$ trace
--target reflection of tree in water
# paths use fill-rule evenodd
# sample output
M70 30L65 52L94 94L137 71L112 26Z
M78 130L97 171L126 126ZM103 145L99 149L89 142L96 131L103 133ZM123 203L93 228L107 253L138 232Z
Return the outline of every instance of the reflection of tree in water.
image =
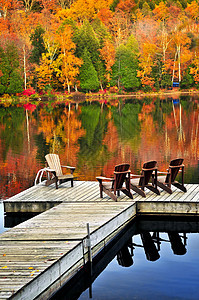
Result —
M107 131L108 120L107 119L107 110L103 109L102 111L98 104L87 106L82 106L81 113L79 117L81 121L82 125L86 132L84 136L79 138L78 142L80 146L80 149L78 155L78 160L79 168L85 167L91 169L99 164L102 168L107 161L109 156L107 146L103 144L103 141L105 134Z
M157 128L159 132L164 132L164 124L165 126L164 114L166 114L170 115L172 111L172 102L170 101L165 101L167 100L162 101L158 98L154 101L155 109L156 110L152 111L153 120L158 124Z
M51 102L50 104L43 107L45 108L39 107L35 116L40 126L43 127L41 132L34 137L35 142L37 146L37 154L36 156L37 160L44 164L45 160L44 156L50 152L54 153L58 153L60 148L64 148L65 144L65 136L66 134L64 126L65 124L65 105L57 105L56 107L52 107ZM42 117L43 113L44 115L43 120ZM44 113L45 110L45 115Z
M182 107L180 102L178 106L173 104L175 103L173 101L172 103L174 119L177 133L177 140L181 142L185 142L185 136L182 124ZM179 110L179 116L177 119L177 111L175 110ZM179 120L179 121L177 120L178 118Z
M46 138L44 136L43 132L40 133L36 135L35 136L34 141L35 139L35 143L37 147L37 151L36 158L38 161L44 165L45 163L45 155L49 153L49 144L46 143Z
M112 109L112 114L115 126L116 126L118 133L119 136L122 142L130 144L131 148L135 150L136 149L138 149L138 146L140 142L140 135L141 129L140 122L138 118L138 115L141 111L141 105L138 103L133 102L135 103L128 102L130 103L127 103L123 106L118 108L114 107Z
M14 153L18 153L22 152L24 135L23 137L23 127L25 119L24 109L21 107L9 107L5 108L3 107L1 108L0 109L0 124L2 125L0 131L1 142L2 150L2 157L3 161L5 161L9 150L11 148Z

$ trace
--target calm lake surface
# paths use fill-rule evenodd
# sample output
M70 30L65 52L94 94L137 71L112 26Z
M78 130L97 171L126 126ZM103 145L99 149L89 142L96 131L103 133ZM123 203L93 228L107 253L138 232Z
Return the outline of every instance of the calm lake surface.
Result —
M45 166L45 155L52 152L59 154L62 164L76 167L75 175L81 180L95 180L95 177L101 175L109 177L113 174L114 165L124 162L129 162L133 173L140 172L143 162L150 160L157 160L159 170L165 171L171 159L183 156L185 167L185 183L199 183L199 96L182 96L178 98L159 97L136 99L122 99L88 101L73 103L61 101L57 103L49 102L21 104L15 105L0 103L0 199L5 199L33 185L37 171ZM197 233L187 233L186 253L182 255L173 254L170 243L161 241L160 258L154 262L147 260L143 247L136 247L133 251L133 264L128 267L123 267L119 264L116 256L94 282L92 286L93 292L93 299L188 299L199 299L198 285L199 271L199 237ZM0 202L0 231L4 231L3 206ZM141 236L137 234L133 239L134 244L142 244ZM89 299L89 293L87 289L78 299ZM162 233L161 238L168 240L168 233Z
M174 217L169 220L165 220L161 218L149 219L144 217L139 220L134 220L132 225L126 229L114 244L102 253L101 260L97 261L93 260L92 277L91 281L88 270L83 273L77 278L75 282L70 282L51 299L54 300L58 299L67 300L75 299L84 300L91 298L95 300L107 299L111 300L136 299L158 300L160 299L167 300L171 299L186 300L194 300L199 299L198 282L199 284L199 257L198 253L199 245L199 222L198 218L193 219L180 218Z
M187 234L187 238L186 254L182 255L175 255L171 248L171 244L165 241L161 243L160 258L156 261L147 261L144 249L140 247L134 247L133 265L128 267L124 267L118 264L117 255L107 267L104 272L101 273L92 286L92 295L95 300L107 299L111 300L136 299L158 300L160 299L167 300L171 299L186 300L194 300L199 299L199 293L198 289L199 279L199 257L198 253L199 245L199 233ZM87 290L78 298L82 300L89 299L89 290ZM139 234L132 239L137 244L143 244ZM162 233L160 237L168 241L168 236L166 233Z
M130 163L132 173L140 172L143 162L150 160L157 160L159 169L165 172L171 159L183 156L185 167L185 183L198 183L199 130L199 96L182 96L177 99L165 97L160 98L156 97L151 98L133 99L100 100L71 103L64 101L55 103L48 101L13 105L0 102L0 199L5 199L33 185L37 171L45 166L45 155L50 152L59 154L62 164L76 167L75 173L79 180L95 180L95 177L101 175L109 177L113 174L114 166L124 162Z

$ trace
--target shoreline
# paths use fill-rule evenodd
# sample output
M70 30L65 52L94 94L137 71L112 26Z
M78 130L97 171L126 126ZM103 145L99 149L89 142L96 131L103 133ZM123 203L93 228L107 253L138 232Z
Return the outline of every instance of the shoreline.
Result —
M161 96L174 95L172 94L179 95L183 94L187 95L194 94L199 94L199 90L189 90L185 91L175 90L171 90L169 91L154 92L148 93L140 93L140 92L128 94L106 94L100 95L102 94L91 94L91 98L93 96L100 96L115 97L119 97L117 98L124 97L138 97L155 96ZM85 95L88 96L88 94Z
M133 98L154 97L164 97L169 96L173 98L174 97L178 97L181 95L195 95L199 94L199 90L183 90L175 89L175 88L172 90L146 93L138 92L126 94L103 93L97 94L99 93L87 93L85 94L80 92L76 92L69 94L59 93L61 94L54 94L39 96L32 96L34 95L28 96L10 96L6 95L6 97L2 96L0 98L0 104L7 103L19 102L43 102L52 101L56 103L58 101L78 101L76 102L83 100L83 101L98 100L105 101L110 100L116 100L116 98L130 98L135 97Z

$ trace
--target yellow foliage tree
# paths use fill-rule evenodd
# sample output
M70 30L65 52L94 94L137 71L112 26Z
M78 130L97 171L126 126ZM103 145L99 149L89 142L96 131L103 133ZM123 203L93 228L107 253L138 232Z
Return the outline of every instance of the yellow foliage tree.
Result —
M82 64L82 60L78 58L74 55L76 45L72 42L72 31L70 26L69 25L65 25L65 26L60 27L57 33L57 42L59 45L60 49L60 53L56 61L53 65L58 77L63 84L64 89L68 88L68 92L70 92L70 86L74 84L76 76L79 74L79 68Z
M157 49L156 45L152 43L147 42L143 44L143 49L142 54L139 59L139 63L140 69L137 73L137 76L140 77L141 82L143 86L150 86L152 87L154 83L154 81L151 77L152 68L153 64L154 57Z
M107 10L112 2L112 0L77 0L71 5L70 12L73 19L76 20L80 21L81 23L86 19L87 19L91 20L95 18L101 9L107 8Z
M48 85L50 86L52 82L52 78L53 68L51 61L49 58L49 54L47 53L48 54L43 53L40 65L36 67L35 71L37 76L37 82L38 88L42 90L43 89Z
M199 6L197 2L195 1L191 2L190 5L188 2L187 4L187 8L185 10L188 15L195 21L196 21L199 16Z

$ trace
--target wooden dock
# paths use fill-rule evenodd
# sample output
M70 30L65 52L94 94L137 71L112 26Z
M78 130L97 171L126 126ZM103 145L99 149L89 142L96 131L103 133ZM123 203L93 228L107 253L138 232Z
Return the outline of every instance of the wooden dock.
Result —
M69 183L62 184L57 191L53 185L46 187L43 183L35 186L9 199L4 201L4 207L7 214L31 212L40 214L29 220L24 222L5 232L0 237L0 299L47 299L80 269L88 260L88 255L87 224L90 224L92 255L96 254L128 224L136 215L144 214L149 215L153 214L182 215L199 215L199 185L195 184L186 185L187 193L183 193L175 188L173 188L174 193L170 195L162 190L160 197L148 190L146 199L134 193L134 200L130 199L121 193L118 202L114 202L104 194L103 200L99 196L99 187L97 182L86 182L76 181L72 189Z

